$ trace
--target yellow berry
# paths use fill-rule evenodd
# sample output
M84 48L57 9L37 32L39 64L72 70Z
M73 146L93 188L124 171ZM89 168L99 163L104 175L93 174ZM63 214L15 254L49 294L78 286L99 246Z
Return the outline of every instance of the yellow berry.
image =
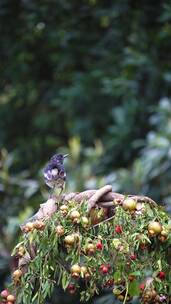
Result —
M81 266L81 272L84 276L87 272L87 267L85 266Z
M65 216L67 215L68 211L68 206L66 205L62 205L60 208L61 213Z
M118 295L117 298L119 301L123 301L124 300L124 296L122 295Z
M21 257L23 256L25 252L25 248L22 246L21 245L18 249L18 256Z
M81 268L78 264L74 264L71 268L70 271L71 269L71 273L75 273L80 274L81 272Z
M167 237L168 237L169 233L169 231L167 229L163 228L162 227L161 235Z
M77 210L73 210L72 212L71 210L70 217L73 221L75 218L79 219L80 218L80 214Z
M89 219L87 217L83 216L82 218L81 216L81 221L83 225L83 226L87 226L89 223Z
M75 239L74 235L67 235L64 240L64 242L68 245L73 245L75 241Z
M14 271L12 275L14 279L19 279L22 275L22 271L19 269L18 269Z
M123 206L124 210L134 211L136 208L137 203L136 202L134 199L130 198L126 198L123 202Z
M162 229L162 226L159 222L155 221L151 221L153 222L150 222L148 226L148 230L150 234L152 233L157 234L161 233Z
M89 243L86 248L87 253L90 254L94 254L96 249L95 245L91 243Z

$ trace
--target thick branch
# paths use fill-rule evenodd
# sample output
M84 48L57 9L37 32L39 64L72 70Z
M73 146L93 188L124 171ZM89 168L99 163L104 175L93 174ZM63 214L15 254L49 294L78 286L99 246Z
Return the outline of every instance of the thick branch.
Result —
M100 199L102 197L106 194L112 191L112 186L108 185L105 186L99 189L95 192L89 200L88 203L88 211L90 211L96 204Z
M74 200L78 202L81 202L83 200L88 200L95 194L97 190L88 190L78 193L73 193L65 194L62 196L63 200L69 201L70 200ZM115 199L119 199L123 200L125 196L121 194L114 192L113 193L111 189L110 192L105 193L102 197L100 197L99 201L102 202L109 201L113 201Z
M153 206L154 207L158 205L150 198L145 196L129 195L124 195L119 193L113 192L112 191L112 186L108 185L105 186L97 190L88 190L78 193L79 192L74 193L64 194L60 197L58 197L54 196L50 198L44 203L40 205L40 208L36 214L25 222L44 219L50 217L56 212L57 208L57 202L62 200L65 204L68 201L73 200L79 203L83 201L83 200L87 200L88 202L88 209L90 212L90 209L97 205L101 207L109 208L113 206L116 201L122 203L122 202L125 198L126 197L130 197L134 199L139 202L144 202L149 204ZM23 225L21 225L22 229Z

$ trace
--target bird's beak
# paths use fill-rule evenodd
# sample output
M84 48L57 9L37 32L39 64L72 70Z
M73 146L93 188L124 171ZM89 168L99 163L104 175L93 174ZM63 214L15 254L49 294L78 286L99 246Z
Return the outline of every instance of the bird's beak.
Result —
M66 154L62 157L65 158L69 156L69 154Z

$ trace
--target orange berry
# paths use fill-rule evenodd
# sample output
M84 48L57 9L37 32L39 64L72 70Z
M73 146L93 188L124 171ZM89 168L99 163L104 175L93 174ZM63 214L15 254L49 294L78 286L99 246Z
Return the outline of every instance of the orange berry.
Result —
M84 274L84 277L87 281L90 277L90 274L88 272Z
M128 278L130 281L134 281L136 277L133 275L129 275Z
M60 236L64 235L65 231L63 226L62 225L58 225L55 230L57 235Z
M12 302L12 303L15 302L15 296L10 294L10 295L7 296L7 301Z
M28 222L28 224L27 222L23 228L23 230L26 234L27 233L33 230L34 228L34 224L32 222Z
M18 269L14 271L12 275L14 281L17 282L19 281L22 275L22 271L19 269Z
M35 229L39 230L43 230L45 227L45 223L42 221L35 221L33 224Z

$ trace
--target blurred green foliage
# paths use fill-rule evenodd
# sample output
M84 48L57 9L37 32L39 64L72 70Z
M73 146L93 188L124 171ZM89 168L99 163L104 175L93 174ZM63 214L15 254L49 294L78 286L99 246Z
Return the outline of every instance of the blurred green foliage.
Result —
M134 192L143 194L144 193L152 197L157 201L164 202L167 206L168 211L171 213L171 187L170 183L171 177L171 103L169 99L165 98L160 101L159 106L154 114L150 116L150 121L153 130L149 131L147 135L145 144L143 148L141 149L140 156L134 160L130 168L126 169L122 169L118 170L117 178L118 190L132 193Z
M5 278L4 273L8 273L7 267L10 251L17 239L19 223L31 215L48 195L47 190L43 183L41 170L50 156L57 151L71 154L66 164L68 175L67 191L81 190L100 186L106 183L111 183L115 191L147 194L158 201L166 203L170 212L171 186L170 186L171 170L171 104L169 100L171 89L171 1L150 1L143 0L138 2L126 0L105 1L95 0L73 1L63 0L0 0L0 38L1 42L0 53L1 59L0 80L0 147L1 151L0 172L0 205L1 209L0 220L1 235L0 248L0 274L1 284Z

